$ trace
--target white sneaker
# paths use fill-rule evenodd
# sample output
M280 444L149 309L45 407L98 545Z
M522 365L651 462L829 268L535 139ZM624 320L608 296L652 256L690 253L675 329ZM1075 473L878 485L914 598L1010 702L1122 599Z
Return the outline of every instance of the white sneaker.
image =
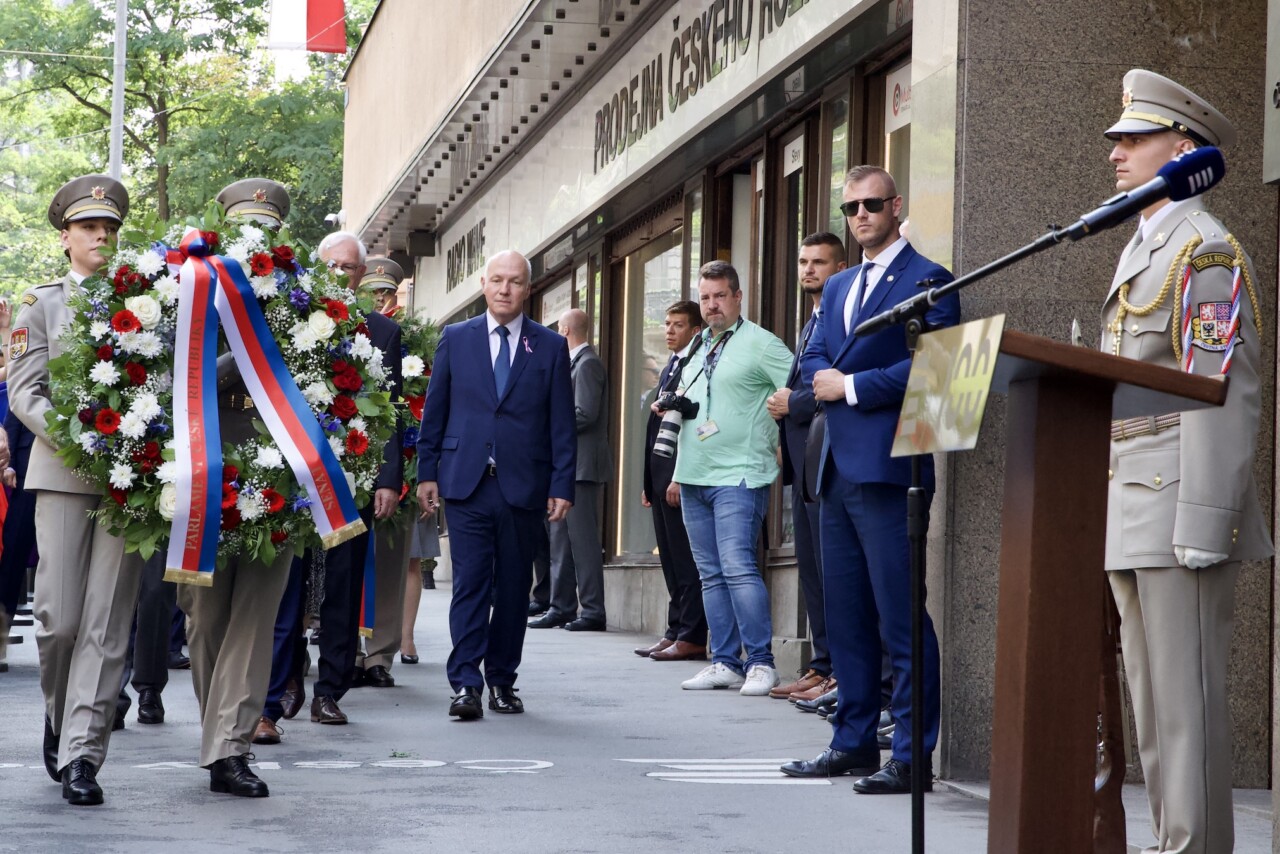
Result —
M775 668L767 665L754 665L748 671L743 685L740 690L740 694L744 696L758 696L767 695L773 688L779 684L779 678Z
M738 687L744 683L744 677L723 663L715 663L706 667L693 677L681 683L684 690L705 690Z

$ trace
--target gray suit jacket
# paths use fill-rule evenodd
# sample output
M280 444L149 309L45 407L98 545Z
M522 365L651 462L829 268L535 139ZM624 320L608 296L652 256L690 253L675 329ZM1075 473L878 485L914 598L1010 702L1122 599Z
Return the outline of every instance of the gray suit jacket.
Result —
M607 416L608 384L604 366L592 345L586 345L571 362L571 377L573 386L577 437L577 449L576 480L601 483L609 481L612 471L612 459L608 441L608 421Z
M1112 442L1108 504L1106 570L1177 566L1174 545L1227 554L1230 561L1268 558L1273 552L1268 525L1258 498L1253 469L1261 402L1259 374L1261 343L1250 300L1241 288L1239 339L1233 351L1228 395L1224 407L1183 412L1180 425L1159 433ZM1155 301L1180 251L1193 240L1200 241L1192 257L1191 298L1193 318L1216 310L1232 301L1232 261L1236 251L1225 239L1228 230L1196 198L1176 203L1150 236L1123 254L1102 311L1102 350L1113 353L1119 335L1118 355L1180 370L1171 345L1171 323L1182 329L1171 295L1146 315L1127 314L1118 334L1114 328L1121 286L1129 283L1128 303L1141 308ZM1193 344L1194 373L1209 376L1220 374L1224 352Z
M22 308L12 326L15 341L25 334L27 346L11 346L8 382L10 405L15 414L36 437L32 444L25 489L92 495L102 495L102 489L81 478L54 456L56 450L48 439L45 414L52 409L48 363L62 353L60 338L70 320L67 302L79 287L69 273L63 280L29 289L22 299Z

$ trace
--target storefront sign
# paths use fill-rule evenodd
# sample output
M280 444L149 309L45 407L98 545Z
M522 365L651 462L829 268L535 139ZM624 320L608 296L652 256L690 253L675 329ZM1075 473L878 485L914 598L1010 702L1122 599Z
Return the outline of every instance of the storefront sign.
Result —
M482 218L458 239L449 249L447 255L447 274L446 291L450 291L481 267L486 257L485 244L485 233L486 219Z
M802 135L786 145L783 154L782 170L784 177L804 167L804 136Z
M663 121L664 117L679 110L718 76L752 53L758 44L784 26L811 0L710 0L692 15L675 14L670 20L674 34L666 51L658 51L597 109L595 116L594 172L598 172Z
M886 78L885 111L885 132L890 133L909 124L911 120L911 65L909 63L890 73Z

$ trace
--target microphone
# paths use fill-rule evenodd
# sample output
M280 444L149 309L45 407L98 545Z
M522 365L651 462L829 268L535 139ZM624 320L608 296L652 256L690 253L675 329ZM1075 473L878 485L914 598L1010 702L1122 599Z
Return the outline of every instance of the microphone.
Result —
M1058 238L1069 237L1074 241L1116 225L1157 201L1167 198L1173 201L1181 201L1203 193L1220 182L1225 173L1225 161L1219 149L1210 145L1192 150L1171 160L1161 168L1155 178L1131 191L1118 194L1083 216L1072 225L1057 233Z

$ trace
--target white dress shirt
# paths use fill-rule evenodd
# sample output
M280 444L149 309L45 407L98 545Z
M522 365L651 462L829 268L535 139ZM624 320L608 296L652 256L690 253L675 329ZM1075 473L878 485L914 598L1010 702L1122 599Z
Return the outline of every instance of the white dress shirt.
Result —
M585 342L569 350L569 353L570 363L576 358L578 354L588 346L588 342Z
M899 237L896 241L876 256L865 260L847 295L843 311L846 337L853 326L853 319L861 305L855 307L854 302L857 297L861 278L866 277L866 284L862 291L862 305L865 305L871 294L880 281L888 267L908 244L905 238ZM847 403L852 406L857 404L857 397L852 373L844 376L845 394Z

